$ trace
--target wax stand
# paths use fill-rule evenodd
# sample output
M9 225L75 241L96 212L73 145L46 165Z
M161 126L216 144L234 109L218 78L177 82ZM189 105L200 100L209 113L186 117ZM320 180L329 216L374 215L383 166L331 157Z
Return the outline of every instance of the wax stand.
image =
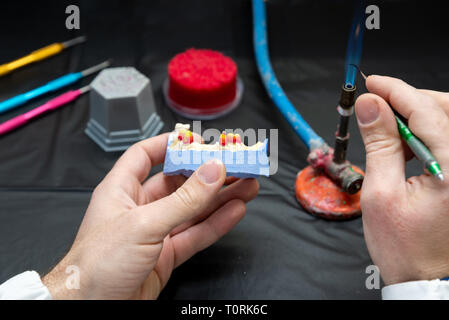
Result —
M340 116L340 124L336 136L336 152L309 126L286 96L277 79L271 66L268 51L268 44L266 28L266 16L264 0L252 0L253 18L253 36L256 61L261 77L269 95L281 113L293 128L296 133L309 149L310 153L307 159L310 165L298 173L295 186L297 200L310 213L325 219L336 220L345 220L361 215L360 206L360 191L363 179L363 172L346 160L346 150L349 137L347 131L349 118L353 111L355 88L354 82L356 73L347 64L356 62L360 59L362 38L363 34L361 26L361 4L357 9L348 46L348 54L346 70L351 72L349 77L353 82L346 80L342 90L342 94L338 109Z
M142 74L132 67L121 67L119 68L110 68L102 71L94 80L91 85L90 98L90 118L86 128L85 133L105 151L109 152L116 151L121 151L126 149L133 144L141 140L157 135L163 126L162 122L156 111L150 80Z

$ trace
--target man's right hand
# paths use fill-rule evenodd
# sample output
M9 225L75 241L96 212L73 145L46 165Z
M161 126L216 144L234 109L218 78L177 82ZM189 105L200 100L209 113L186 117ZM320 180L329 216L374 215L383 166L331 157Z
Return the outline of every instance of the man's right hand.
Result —
M418 90L402 81L394 78L379 76L369 76L365 82L370 93L360 96L356 102L356 114L366 150L366 174L362 190L361 202L365 238L373 262L379 267L381 275L386 285L402 282L418 280L429 280L449 276L449 94L425 90ZM411 151L401 139L393 113L387 102L408 120L408 125L412 132L424 142L439 162L445 178L444 183L427 173L406 179L405 174L405 162L411 158Z

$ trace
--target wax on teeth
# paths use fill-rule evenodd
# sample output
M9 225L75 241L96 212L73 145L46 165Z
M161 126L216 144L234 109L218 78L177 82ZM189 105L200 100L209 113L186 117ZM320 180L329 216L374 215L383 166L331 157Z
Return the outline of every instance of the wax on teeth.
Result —
M222 146L226 146L226 135L224 131L220 136L220 145Z
M184 139L183 140L184 144L191 144L193 141L193 135L191 131L187 130L184 135Z

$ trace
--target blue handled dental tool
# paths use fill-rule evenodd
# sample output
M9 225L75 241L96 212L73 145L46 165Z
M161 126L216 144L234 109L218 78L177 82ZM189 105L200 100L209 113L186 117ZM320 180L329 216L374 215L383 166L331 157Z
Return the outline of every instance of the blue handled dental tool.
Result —
M25 104L31 100L51 92L56 91L60 89L75 83L83 78L99 71L111 65L109 60L96 65L91 67L80 72L70 73L49 82L43 85L32 90L18 95L4 101L0 102L0 114Z

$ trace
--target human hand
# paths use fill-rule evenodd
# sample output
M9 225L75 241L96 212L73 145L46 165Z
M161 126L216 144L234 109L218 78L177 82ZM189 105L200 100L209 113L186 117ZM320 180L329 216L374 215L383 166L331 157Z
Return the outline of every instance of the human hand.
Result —
M258 190L258 182L254 179L234 180L228 187L222 188L226 178L225 167L220 161L213 160L203 165L187 180L182 176L164 176L161 172L146 180L152 166L163 163L168 137L168 133L138 143L128 149L94 191L88 208L72 247L63 260L42 280L55 299L155 299L166 284L173 270L195 254L211 245L238 223L243 218L245 211L245 203L256 197ZM65 269L72 264L80 269L80 290L67 289L65 283L67 276Z
M381 275L386 285L415 280L429 280L449 276L449 146L446 141L449 136L449 94L425 90L418 90L402 81L394 78L378 76L369 76L365 82L370 93L362 95L357 99L355 108L359 126L364 141L366 152L366 173L362 189L361 202L365 238L373 262L379 267ZM446 179L443 183L428 173L405 179L405 164L412 156L410 149L401 140L393 113L387 102L404 117L408 120L408 126L429 148L439 163Z

